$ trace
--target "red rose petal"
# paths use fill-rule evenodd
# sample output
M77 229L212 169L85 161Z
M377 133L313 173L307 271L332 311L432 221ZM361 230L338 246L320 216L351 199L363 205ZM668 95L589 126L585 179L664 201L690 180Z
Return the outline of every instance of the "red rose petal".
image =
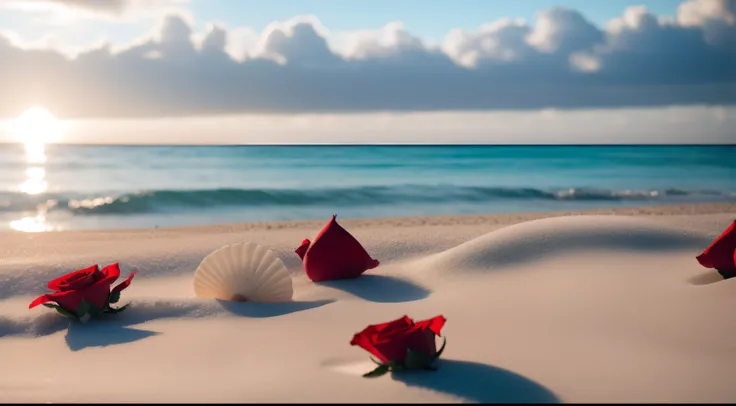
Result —
M714 268L720 271L728 272L732 272L736 271L736 261L734 253L736 250L736 219L708 248L706 248L701 254L696 257L697 261L704 267L709 268Z
M110 292L110 285L103 283L99 283L79 292L86 301L92 304L101 310L105 308Z
M100 271L105 276L99 282L104 282L110 285L118 279L120 275L119 263L114 263L107 266Z
M429 357L434 357L436 354L436 335L432 330L425 328L416 328L406 335L405 339L406 347L410 348L414 351L418 351L423 353Z
M29 309L31 309L37 306L48 302L52 300L47 297L50 296L46 294L37 298L29 305Z
M377 354L381 355L380 359L384 362L390 362L392 361L403 362L406 356L407 348L408 348L406 335L397 335L394 339L385 341L380 343L374 343L373 345Z
M81 305L83 297L79 292L73 291L66 291L64 292L57 292L43 295L35 299L29 306L30 309L44 303L51 302L55 302L64 309L72 313L76 312L77 308Z
M309 239L304 239L301 244L295 251L295 252L303 261L311 242Z
M414 324L413 320L406 315L396 320L378 325L374 326L374 327L377 332L381 332L385 333L413 326Z
M112 290L113 294L115 292L120 292L130 286L132 280L136 273L136 271L133 271L126 280L119 284L114 288Z
M414 325L413 321L407 316L403 316L403 317L393 321L376 325L370 325L358 334L368 337L371 342L374 342L372 337L378 334L385 335L397 330L406 330Z
M98 265L93 265L93 266L70 273L50 281L47 285L49 289L59 291L75 290L82 289L91 285L95 282L95 275L99 270Z
M701 265L702 266L706 268L714 268L714 264L711 261L709 257L704 254L702 254L697 256L696 255L696 259Z
M440 315L429 320L430 322L428 329L431 331L436 335L439 336L441 335L441 330L446 322L446 318L444 316Z
M356 345L359 346L374 356L379 360L384 363L391 362L382 353L375 348L368 337L359 333L354 336L350 344L354 346Z
M303 257L304 267L307 275L312 281L316 282L340 279L346 279L358 277L368 270L377 267L381 262L371 258L360 243L346 230L336 222L336 215L328 223L320 232L305 252ZM299 254L305 242L295 251Z

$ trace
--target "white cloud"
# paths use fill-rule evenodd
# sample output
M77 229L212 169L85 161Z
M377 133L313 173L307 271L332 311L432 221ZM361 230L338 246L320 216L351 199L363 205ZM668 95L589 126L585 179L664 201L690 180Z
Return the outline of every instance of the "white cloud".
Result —
M443 48L458 64L468 67L477 67L482 63L493 64L514 62L519 63L533 59L540 63L543 58L550 62L549 56L559 56L559 60L566 64L569 57L574 52L591 49L603 41L603 33L576 11L559 8L554 8L539 13L534 27L521 20L502 19L480 27L475 32L464 32L460 30L453 30L448 34Z
M348 44L345 54L346 58L361 60L374 59L388 59L404 53L419 52L427 52L429 49L420 38L414 36L406 31L402 22L398 21L394 21L389 23L377 30L367 30L353 33L349 37Z
M530 27L522 20L513 21L508 19L502 19L495 22L481 26L475 32L464 32L458 29L450 31L446 37L443 47L444 51L458 63L463 66L470 67L476 67L484 61L490 61L509 62L522 60L533 54L533 48L525 41L530 32Z
M335 64L340 59L330 48L327 41L329 33L315 16L299 16L284 22L278 22L270 24L265 28L257 43L253 56L270 59L282 64L287 63L304 67L316 67Z
M374 30L336 35L323 26L315 16L300 16L270 25L259 34L246 27L229 28L223 24L209 23L203 31L196 31L190 14L172 14L132 45L104 44L69 61L54 51L25 51L18 40L0 42L0 88L7 89L0 103L0 115L13 115L30 102L54 105L58 114L77 116L163 116L247 112L322 112L580 108L736 103L736 47L722 47L722 41L709 41L708 28L715 17L705 0L688 0L703 9L695 13L689 4L676 21L665 21L639 6L627 9L604 29L599 29L574 10L554 9L540 12L535 22L502 19L471 30L452 30L439 48L410 33L399 21ZM736 28L727 16L720 19L716 38L729 38Z
M536 25L527 38L527 42L542 52L551 53L561 52L566 53L589 49L601 42L604 37L599 29L589 22L577 11L560 8L555 8L539 13Z
M68 21L76 19L132 20L154 17L165 13L185 11L189 0L0 0L0 8L16 10L32 13L49 15L52 21Z
M687 0L680 4L677 11L677 18L680 23L686 26L702 26L711 21L716 21L720 20L732 25L736 24L736 3L732 0Z
M236 61L243 62L255 49L258 43L259 35L256 31L248 27L237 27L227 32L227 43L225 47L226 52Z
M723 47L723 43L736 35L736 25L720 19L718 36L709 35L709 19L697 20L691 16L685 18L686 24L682 21L683 15L679 16L677 22L658 18L642 6L628 7L622 17L614 19L608 24L605 43L590 50L579 53L573 60L574 64L583 70L587 66L612 83L626 84L623 78L630 77L629 82L644 84L656 84L660 86L677 84L690 86L700 83L722 83L726 86L733 84L736 77L736 47ZM690 0L683 4L691 8L697 6L707 9L719 0ZM709 102L707 93L696 96L703 102Z
M677 19L680 24L687 27L698 27L702 29L707 42L714 45L731 47L736 46L736 0L687 0L678 7Z

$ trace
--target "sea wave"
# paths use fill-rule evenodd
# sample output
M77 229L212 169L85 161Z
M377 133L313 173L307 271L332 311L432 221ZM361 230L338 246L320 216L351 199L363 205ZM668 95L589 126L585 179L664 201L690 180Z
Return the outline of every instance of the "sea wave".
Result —
M435 185L401 185L397 186L373 186L306 190L302 189L230 189L141 191L133 193L104 194L83 196L78 194L47 194L31 195L20 193L0 193L0 212L46 211L68 211L75 215L137 214L223 207L312 206L357 206L423 203L478 203L505 200L588 201L666 201L683 198L711 200L715 197L728 200L736 199L736 193L710 190L694 191L675 189L651 190L615 190L588 188L567 188L546 190L529 188Z

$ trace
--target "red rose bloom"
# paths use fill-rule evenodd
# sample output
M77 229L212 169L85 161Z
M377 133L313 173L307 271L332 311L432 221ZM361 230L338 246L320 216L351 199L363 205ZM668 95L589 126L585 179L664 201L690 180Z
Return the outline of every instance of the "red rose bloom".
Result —
M703 253L696 257L697 261L703 266L707 268L713 268L717 270L725 277L731 277L736 276L736 219Z
M355 335L350 345L357 345L369 352L383 363L388 364L394 362L402 365L406 359L408 350L421 353L429 359L433 359L438 355L435 341L435 337L440 335L441 330L447 320L441 315L428 320L422 321L416 323L407 316L384 324L369 326L361 332Z
M43 295L37 298L29 305L29 309L48 302L54 302L68 313L75 314L84 301L94 306L100 311L108 307L110 302L114 303L118 300L109 301L111 294L120 292L129 286L136 272L131 273L127 280L119 284L111 290L111 286L120 276L119 264L115 263L100 270L97 265L68 274L49 282L48 288L57 292ZM84 315L76 315L80 318Z
M307 239L303 240L301 245L295 251L302 260L307 276L314 282L342 279L357 278L366 271L377 267L381 263L369 255L361 244L346 230L337 223L335 215L319 233L312 243Z

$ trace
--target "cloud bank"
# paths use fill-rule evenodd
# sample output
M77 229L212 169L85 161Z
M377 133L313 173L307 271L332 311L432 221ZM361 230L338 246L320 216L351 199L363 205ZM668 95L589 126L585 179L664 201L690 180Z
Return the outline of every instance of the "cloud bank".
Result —
M195 33L189 20L170 14L150 36L124 48L108 44L84 52L69 60L56 50L25 49L0 36L0 88L5 90L0 102L0 116L16 116L24 106L41 103L59 115L73 117L138 117L195 115L247 112L300 113L341 112L633 107L704 104L725 105L736 104L736 0L687 0L680 5L675 19L659 18L642 7L631 7L601 30L576 11L562 8L540 11L534 24L509 19L496 21L471 31L452 30L440 45L430 45L408 32L398 23L390 23L378 30L347 36L340 47L334 46L334 36L313 17L305 16L270 25L259 35L242 28L229 29L211 24L205 33ZM123 0L108 2L123 7ZM65 3L91 3L78 0Z
M48 13L59 16L70 17L113 19L120 19L144 13L148 13L170 9L186 4L190 0L0 0L0 8L38 13Z

